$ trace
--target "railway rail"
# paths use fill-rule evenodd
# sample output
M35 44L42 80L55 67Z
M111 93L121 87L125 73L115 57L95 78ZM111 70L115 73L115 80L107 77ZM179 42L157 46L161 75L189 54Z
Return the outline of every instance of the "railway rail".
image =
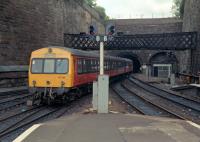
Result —
M16 100L11 100L7 102L9 103L3 102L5 103L0 104L0 114L3 112L10 110L9 111L12 109L16 109L15 108L20 106L25 105L28 99L29 98L32 96L26 96L24 97L19 98Z
M26 117L18 121L12 125L8 127L0 132L0 139L7 135L9 135L16 131L26 127L29 126L35 122L37 122L37 121L50 115L59 111L60 111L60 108L56 108L48 111L46 110L44 113L44 108L37 110L36 112L32 113Z
M28 94L28 90L26 89L22 89L24 90L12 91L4 92L0 92L0 100L6 98L17 96L20 96L22 94Z
M122 83L116 85L112 88L116 94L117 94L125 101L130 105L138 110L141 114L145 115L158 116L169 117L183 119L182 117L171 112L158 105L155 104L142 97L136 93L131 91Z
M0 100L0 108L3 104L4 105L11 102L16 101L23 99L25 99L31 97L31 95L22 95L20 96L12 97Z
M13 91L5 92L1 92L0 95L0 114L3 113L4 113L9 110L9 111L13 109L15 109L20 106L25 105L27 100L31 97L32 97L32 96L28 94L28 90L26 89L22 89L24 90Z
M39 106L33 106L32 108L28 107L23 111L21 113L21 111L9 114L10 115L0 117L0 123L3 125L0 125L0 141L2 140L6 140L11 141L14 139L21 133L26 129L32 125L36 123L39 123L58 118L68 113L68 111L73 110L73 109L76 105L76 103L78 107L83 99L84 102L84 98L88 98L87 97L86 95L78 100L72 101L65 105L56 105L51 107L43 105Z
M184 97L178 96L169 92L163 90L156 87L152 87L152 85L149 85L149 84L134 78L130 78L126 87L128 86L131 88L130 91L134 92L138 90L143 93L139 95L150 101L153 103L159 104L161 106L171 112L183 118L184 119L192 121L197 123L200 124L200 104L194 100L189 99Z
M156 87L140 80L132 77L133 78L129 78L129 79L132 83L136 84L141 88L145 90L155 94L161 97L171 101L178 104L189 108L200 112L200 105L198 101L196 100L190 99L192 98L187 98L183 96L177 95L170 92L168 92L162 89Z
M0 109L0 113L4 113L5 111L10 110L12 109L26 104L26 101L21 101L23 102L19 102L12 104L11 104L5 107Z
M188 96L172 92L173 91L169 91L165 89L161 89L160 87L155 86L151 84L138 79L132 76L132 77L128 79L132 82L136 81L141 83L139 84L142 84L146 86L150 87L149 90L154 90L152 91L156 90L163 94L164 95L168 97L171 96L182 99L187 101L194 102L196 103L194 104L199 104L200 102L199 98L198 100L195 96L191 97L193 96Z
M113 86L112 85L112 89L115 94L116 94L124 101L136 110L136 112L138 112L140 114L145 115L145 112L141 110L141 109L134 105L132 103L128 97L129 96L125 96L121 93Z

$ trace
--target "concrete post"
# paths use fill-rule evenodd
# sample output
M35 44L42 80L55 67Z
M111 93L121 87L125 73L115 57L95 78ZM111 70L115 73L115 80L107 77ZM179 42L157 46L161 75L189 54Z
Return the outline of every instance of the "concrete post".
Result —
M108 108L109 92L109 76L105 75L104 74L104 42L107 41L107 36L104 36L102 41L102 37L97 36L96 39L98 41L100 41L100 75L98 77L98 84L96 84L98 85L93 84L94 90L92 91L94 91L93 95L94 103L95 105L95 100L96 102L94 95L95 97L95 89L97 85L97 106L98 113L108 113ZM93 107L95 108L96 106L94 105Z
M151 75L151 66L147 65L146 66L146 76L148 80L149 80L149 79Z
M170 82L171 86L174 86L175 84L175 74L172 73L170 77Z
M93 106L93 109L96 110L98 109L98 84L95 80L93 83L93 98L92 102Z
M108 113L108 109L109 93L109 76L107 75L100 75L98 78L98 113Z

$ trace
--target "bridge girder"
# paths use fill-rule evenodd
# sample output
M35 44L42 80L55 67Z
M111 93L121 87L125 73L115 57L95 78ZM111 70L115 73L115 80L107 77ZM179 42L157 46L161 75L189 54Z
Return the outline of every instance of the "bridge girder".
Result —
M197 46L197 36L198 36L197 32L182 32L180 33L172 33L156 34L152 34L132 35L110 36L108 39L109 39L105 44L105 50L145 50L143 49L152 50L178 50L195 49ZM99 44L95 39L97 38L94 36L89 35L69 34L64 34L64 43L66 47L84 50L98 50L99 48Z

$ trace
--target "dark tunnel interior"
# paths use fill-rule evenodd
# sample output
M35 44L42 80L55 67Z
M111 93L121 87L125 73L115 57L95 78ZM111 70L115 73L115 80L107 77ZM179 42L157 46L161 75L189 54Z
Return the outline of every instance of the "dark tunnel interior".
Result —
M133 64L133 73L139 73L140 72L141 64L139 60L136 56L131 55L127 55L125 54L123 55L119 55L119 57L126 58L132 60Z

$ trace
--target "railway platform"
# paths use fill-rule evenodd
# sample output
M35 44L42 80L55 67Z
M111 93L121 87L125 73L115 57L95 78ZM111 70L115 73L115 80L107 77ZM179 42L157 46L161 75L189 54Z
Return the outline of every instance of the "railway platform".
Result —
M147 116L127 114L88 114L86 115L75 115L63 117L59 119L45 123L35 125L30 128L17 138L14 142L200 142L200 126L192 122L174 119Z

